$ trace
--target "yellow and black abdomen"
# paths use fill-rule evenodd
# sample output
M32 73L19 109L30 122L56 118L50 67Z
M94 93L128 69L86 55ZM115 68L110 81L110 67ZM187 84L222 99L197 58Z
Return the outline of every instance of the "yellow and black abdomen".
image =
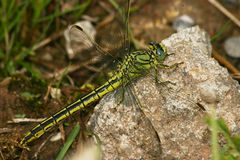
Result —
M94 90L90 93L82 98L79 99L53 115L43 121L26 134L24 138L21 140L20 145L25 145L30 142L38 138L48 131L54 126L71 115L75 113L83 108L88 106L102 98L103 96L112 91L118 88L123 83L122 74L117 74L114 76L103 85L100 87Z

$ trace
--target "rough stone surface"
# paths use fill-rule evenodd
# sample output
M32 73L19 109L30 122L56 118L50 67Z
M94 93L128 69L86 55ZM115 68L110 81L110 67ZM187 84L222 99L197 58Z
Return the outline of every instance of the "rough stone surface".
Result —
M110 94L102 99L99 105L96 106L95 111L88 124L99 137L102 143L103 159L147 159L151 160L156 159L210 159L211 154L210 145L210 132L203 118L210 112L212 106L216 109L217 115L225 119L230 128L234 132L239 131L240 121L240 104L239 85L231 77L225 68L221 67L211 56L211 47L208 35L198 27L194 27L182 30L162 42L167 46L169 53L176 53L166 59L165 64L170 65L175 63L184 62L174 69L159 69L159 77L162 82L167 81L173 82L156 84L153 73L132 83L132 87L126 88L129 92L125 92L124 102L118 105L116 98L119 91ZM133 93L136 98L130 98Z

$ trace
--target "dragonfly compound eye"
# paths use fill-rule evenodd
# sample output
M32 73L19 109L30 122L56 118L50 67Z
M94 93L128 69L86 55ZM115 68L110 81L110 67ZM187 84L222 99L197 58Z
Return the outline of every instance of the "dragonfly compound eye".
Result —
M156 54L158 55L160 60L164 60L165 59L167 55L167 51L165 46L164 45L160 43L156 43L155 46L156 50Z

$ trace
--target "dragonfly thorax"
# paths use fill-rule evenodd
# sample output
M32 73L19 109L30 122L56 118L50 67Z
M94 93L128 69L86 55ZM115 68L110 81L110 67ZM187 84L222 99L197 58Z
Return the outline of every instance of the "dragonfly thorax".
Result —
M119 67L118 73L121 73L118 75L122 75L123 77L128 79L127 81L130 79L139 77L147 73L148 73L151 68L157 68L155 67L159 64L162 64L166 57L167 57L166 48L165 46L160 43L151 42L148 49L146 50L138 50L131 53L125 57L123 61Z

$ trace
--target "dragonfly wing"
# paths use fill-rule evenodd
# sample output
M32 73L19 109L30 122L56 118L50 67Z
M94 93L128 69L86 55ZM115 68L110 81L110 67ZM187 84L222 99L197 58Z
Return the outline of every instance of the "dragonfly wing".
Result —
M147 122L148 120L149 125L154 129L154 127L151 122L149 118L145 115L143 107L145 108L141 102L141 101L138 97L136 92L135 91L134 87L135 85L136 87L135 82L129 82L129 84L124 86L124 85L119 88L114 95L115 96L116 104L119 105L121 104L127 107L131 107L136 109L135 110L138 112L142 112L141 113L145 118ZM156 133L157 137L159 136Z
M76 24L71 25L68 30L70 39L70 42L78 42L82 43L88 48L94 48L99 52L105 55L111 55L111 54L103 49L99 44L95 42L95 38L94 37L95 33L93 33L85 28L83 28L80 24L76 23Z
M125 106L134 106L136 108L141 108L141 104L140 104L138 99L135 95L133 89L133 84L134 86L133 82L130 82L130 84L126 86L122 87L117 91L120 93L116 93L119 95L115 97L117 97L120 99L116 99L117 101L122 103ZM122 101L119 101L120 100Z
M100 104L95 107L95 111L90 120L90 125L92 130L99 136L102 143L103 157L112 157L111 159L115 159L114 157L122 157L123 159L127 159L130 157L134 157L134 159L148 159L150 156L150 159L159 159L161 152L161 143L157 134L150 121L145 115L140 108L132 89L131 84L119 89L112 94L109 94L100 101ZM116 97L120 97L121 103L119 104L116 103ZM123 100L120 96L124 95Z

